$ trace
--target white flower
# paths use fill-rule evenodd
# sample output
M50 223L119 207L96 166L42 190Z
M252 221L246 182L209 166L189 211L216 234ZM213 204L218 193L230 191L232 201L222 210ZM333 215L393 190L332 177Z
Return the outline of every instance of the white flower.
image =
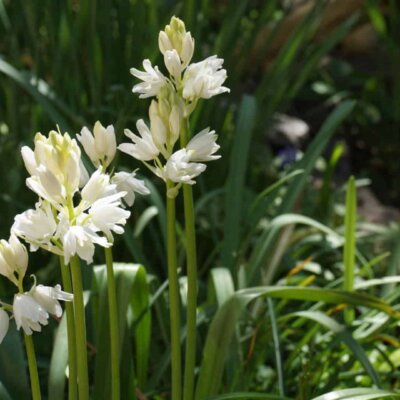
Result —
M165 51L164 56L164 62L168 71L170 74L175 80L177 82L180 80L182 71L182 67L179 55L175 49L171 50L169 50Z
M0 273L8 278L15 283L15 273L17 273L20 278L24 276L27 268L28 262L28 254L26 248L18 239L15 234L11 233L9 241L3 240L0 241Z
M27 178L26 183L29 188L39 196L44 199L56 206L59 204L65 203L66 199L66 195L65 190L56 177L48 168L43 165L39 165L36 171L36 175Z
M100 168L93 173L87 183L82 190L81 193L82 200L85 202L85 206L91 205L97 200L102 197L115 193L116 184L110 184L110 179L109 175L102 173Z
M13 312L16 324L18 330L22 327L26 335L31 335L34 331L41 332L41 325L47 325L49 315L43 307L32 297L29 294L25 293L23 294L18 294L14 296L13 308Z
M140 83L135 85L132 90L133 93L138 93L140 94L139 98L145 98L154 96L158 95L162 87L167 84L167 79L159 70L157 66L153 68L151 64L150 60L146 59L143 62L143 67L145 71L141 71L135 68L130 68L130 73L137 78L144 81Z
M127 193L123 192L120 192L113 195L99 199L92 206L89 211L92 223L100 230L104 233L109 240L112 240L112 236L111 231L121 235L125 231L121 225L126 225L126 220L130 217L130 212L120 207L121 203L121 198Z
M206 128L193 137L188 143L186 148L188 152L190 157L190 161L199 161L201 162L215 160L220 158L220 155L213 155L220 147L216 142L218 136L215 133L215 131L209 131L209 128Z
M58 300L67 301L73 301L73 295L69 293L65 292L61 290L61 286L59 284L54 287L45 286L41 285L36 285L31 289L29 293L36 301L41 306L49 313L59 318L62 316L62 309L60 304Z
M114 159L116 151L116 139L113 125L110 125L106 128L98 121L94 124L93 135L87 127L82 128L81 133L77 135L78 140L80 141L87 155L96 167L100 165L107 167Z
M187 100L192 101L198 98L208 99L219 94L231 91L226 87L222 86L227 77L226 70L221 68L224 60L214 55L200 62L189 65L185 71L183 78L184 86L182 95Z
M15 216L14 223L11 231L31 244L31 251L35 250L40 246L48 249L51 251L56 249L50 242L56 230L57 225L49 203L43 202L38 202L36 205L36 209L30 209L21 214Z
M130 173L122 171L114 174L111 180L117 187L117 191L122 191L127 192L123 198L123 199L128 206L133 206L135 199L135 193L138 193L142 195L147 195L151 192L145 185L143 180L138 180L140 179L135 178L135 172Z
M37 132L34 140L35 146L33 150L26 146L21 149L21 153L26 167L31 176L26 182L28 187L42 198L50 202L54 205L65 203L67 195L73 196L82 182L81 174L84 173L80 159L81 153L76 141L70 137L67 133L63 134L54 131L50 131L48 138Z
M159 151L153 140L152 134L150 130L147 126L142 119L137 121L136 126L140 136L136 135L126 128L124 132L127 137L131 139L133 143L123 143L118 146L119 150L139 160L146 161L153 160L159 155Z
M7 312L2 309L0 309L0 343L2 342L4 338L8 331L9 325L9 317Z
M205 164L190 162L190 155L186 149L181 149L172 154L168 160L165 167L165 178L177 183L195 184L194 178L196 177L206 169L206 165Z
M92 263L95 249L95 243L103 247L108 247L111 245L106 238L100 236L95 232L99 230L92 222L89 215L83 212L77 216L75 225L70 224L67 213L63 212L59 214L59 223L55 237L61 240L63 247L63 254L65 259L65 263L68 264L71 257L77 255L88 263Z

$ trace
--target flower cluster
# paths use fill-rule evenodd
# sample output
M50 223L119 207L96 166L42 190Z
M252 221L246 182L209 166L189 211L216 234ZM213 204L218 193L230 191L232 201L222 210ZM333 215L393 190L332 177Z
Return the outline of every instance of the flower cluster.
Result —
M151 102L149 110L149 127L141 118L136 125L138 135L126 129L124 134L132 141L118 146L119 150L143 162L154 173L165 181L175 182L175 187L168 192L171 197L175 196L181 184L195 184L195 178L207 168L204 162L215 160L221 156L215 154L219 148L216 142L218 136L208 128L201 131L188 142L184 140L183 147L178 150L174 151L174 147L179 139L188 134L188 119L200 98L207 99L230 90L222 85L227 77L226 70L222 69L223 59L212 56L200 62L190 64L194 51L194 40L179 18L173 17L171 21L159 35L159 48L164 57L164 63L169 76L164 75L157 66L153 67L149 60L144 60L143 64L144 72L132 67L131 74L142 81L133 87L133 92L138 93L140 98L156 97Z
M11 312L14 317L16 323L17 329L23 328L25 334L30 335L35 331L41 332L41 325L47 325L49 314L51 314L61 318L62 310L59 300L68 301L73 301L73 295L62 291L60 285L52 287L34 284L28 292L24 292L22 286L22 282L26 272L28 264L28 254L24 245L20 242L16 236L12 233L8 241L4 240L0 240L0 274L4 276L17 286L19 292L14 296L14 300L12 306L1 301L0 316L0 342L4 339L9 327L9 315L7 311Z
M115 133L112 126L105 128L98 122L95 126L93 136L87 128L83 128L78 137L90 159L97 168L90 177L81 160L81 152L76 140L71 138L68 134L52 131L47 138L39 133L35 137L33 150L26 146L22 148L22 154L25 165L30 175L26 182L28 187L40 197L34 208L16 216L12 231L30 244L32 252L40 247L64 257L67 264L71 257L77 255L88 263L92 262L96 244L109 248L113 242L113 233L120 234L124 232L123 226L131 213L125 209L122 199L129 205L133 204L135 190L146 195L147 191L142 181L135 179L134 174L119 172L112 177L104 172L113 159L116 151Z

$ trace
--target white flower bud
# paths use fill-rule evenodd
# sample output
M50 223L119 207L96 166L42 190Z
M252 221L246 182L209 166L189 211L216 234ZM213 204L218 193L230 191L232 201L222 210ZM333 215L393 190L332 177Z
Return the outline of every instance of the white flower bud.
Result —
M179 138L180 134L181 125L182 117L180 110L180 108L176 105L175 104L172 108L169 118L170 138L169 138L170 143L169 143L172 148L173 146Z
M116 151L116 139L113 125L109 125L106 129L98 120L95 124L93 131L93 135L86 127L82 128L81 135L77 135L78 140L80 141L86 153L97 168L100 165L107 167L114 159Z
M183 63L183 68L185 68L190 62L192 58L194 51L194 40L192 37L190 32L186 32L182 42L182 49L180 55L181 58Z
M0 241L0 273L10 279L14 283L16 282L15 273L17 273L20 277L24 277L28 264L28 255L27 251L25 247L18 239L15 234L11 233L9 241L3 240Z
M164 31L160 31L158 39L159 48L162 54L164 55L165 52L173 49L173 47L167 35Z
M164 54L164 61L168 71L175 80L177 82L179 82L181 78L182 67L179 55L175 49L171 50L167 50Z

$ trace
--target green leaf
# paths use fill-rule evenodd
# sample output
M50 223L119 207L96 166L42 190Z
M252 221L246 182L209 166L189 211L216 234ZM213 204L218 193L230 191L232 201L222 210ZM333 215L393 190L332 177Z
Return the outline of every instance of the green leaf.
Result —
M249 150L253 129L254 131L256 112L256 102L254 97L250 96L244 96L242 100L238 115L239 117L230 159L229 174L226 184L225 199L225 212L224 237L222 252L222 265L232 270L233 265L235 258L235 251L237 251L240 239L240 234L242 223L242 206L243 194L245 183L245 176L247 169L247 162L249 154Z
M355 181L354 177L350 177L347 188L346 197L345 224L345 239L343 251L344 271L344 290L352 291L354 287L354 270L355 266L356 226L357 211L356 210L356 194ZM346 321L349 325L354 318L353 310L345 310L345 317Z
M196 400L201 400L211 395L218 393L220 386L226 358L228 354L229 346L235 331L238 320L244 308L252 301L260 297L275 297L285 299L325 302L336 304L348 304L356 306L362 306L381 310L389 314L398 316L397 312L384 302L378 298L360 293L321 288L315 288L267 286L263 287L255 287L238 291L227 301L219 308L212 321L209 329L203 353L203 357L198 382L196 389Z
M30 399L30 389L28 381L27 371L24 354L25 353L21 339L20 334L17 330L14 322L10 321L10 327L8 332L0 346L0 382L11 398L20 400Z
M56 332L51 360L49 370L48 395L50 400L58 400L63 398L65 392L66 378L66 370L68 363L68 345L66 312L64 314Z
M135 367L137 378L139 388L143 391L146 386L148 368L151 333L151 315L149 307L150 294L146 272L143 266L139 266L136 275L132 290L130 305L134 320L133 327L135 342L135 350L136 360Z
M111 376L110 363L109 328L107 290L106 269L105 265L94 266L93 292L98 294L99 298L98 305L97 320L95 324L96 330L96 346L97 350L95 362L95 380L93 396L96 400L108 400L110 397ZM136 264L113 263L116 285L117 296L119 329L120 339L119 343L122 349L126 334L128 336L127 317L128 309L132 300L134 284L143 266ZM129 392L129 388L121 387L121 393ZM121 369L125 368L129 368L129 364L125 364ZM127 380L122 380L122 382L127 382Z
M348 389L333 391L317 397L316 397L311 400L370 400L386 398L391 398L395 399L400 398L400 394L388 391L371 388L372 389L362 388L351 388L353 389Z
M225 394L218 396L210 397L206 399L209 400L233 400L244 399L248 400L252 399L275 400L292 400L292 399L275 395L259 393L249 392L236 392L238 393Z

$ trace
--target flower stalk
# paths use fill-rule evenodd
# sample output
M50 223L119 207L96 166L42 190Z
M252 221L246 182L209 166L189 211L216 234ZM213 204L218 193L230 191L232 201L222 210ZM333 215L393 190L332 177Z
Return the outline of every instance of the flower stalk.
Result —
M180 400L182 395L181 372L181 357L180 334L180 317L179 313L180 309L179 292L178 271L176 249L176 240L175 225L176 221L175 210L175 198L171 198L167 196L166 200L167 204L167 249L168 271L169 290L170 312L171 353L171 364L172 400ZM174 186L172 182L167 181L167 193Z
M196 336L197 292L197 260L196 243L195 224L194 207L192 185L183 184L183 191L184 209L186 242L186 252L187 274L188 284L187 307L187 316L186 320L187 326L186 349L185 356L184 386L183 397L184 400L192 400L194 391L194 375L196 356ZM187 145L188 137L188 120L183 126L182 132L180 137L181 147L183 148Z
M69 379L68 382L68 400L76 400L78 395L77 378L77 361L76 344L75 325L73 304L68 302L65 304L67 323L68 356ZM72 286L70 272L67 266L65 265L64 258L60 256L60 266L61 270L62 282L64 288L67 292L72 293Z
M109 320L110 338L111 358L112 398L114 400L120 400L120 379L119 356L119 341L118 318L118 311L116 293L116 287L113 266L112 247L108 248L105 248L105 252L107 275L107 286L109 309Z
M87 354L86 333L85 314L82 283L81 270L79 259L77 256L73 256L70 261L71 272L74 297L74 307L75 325L76 339L77 361L78 386L79 398L81 400L89 400L88 365Z
M34 347L33 340L31 335L24 334L24 338L27 356L29 369L30 378L32 395L32 400L41 400L41 395L37 365Z

